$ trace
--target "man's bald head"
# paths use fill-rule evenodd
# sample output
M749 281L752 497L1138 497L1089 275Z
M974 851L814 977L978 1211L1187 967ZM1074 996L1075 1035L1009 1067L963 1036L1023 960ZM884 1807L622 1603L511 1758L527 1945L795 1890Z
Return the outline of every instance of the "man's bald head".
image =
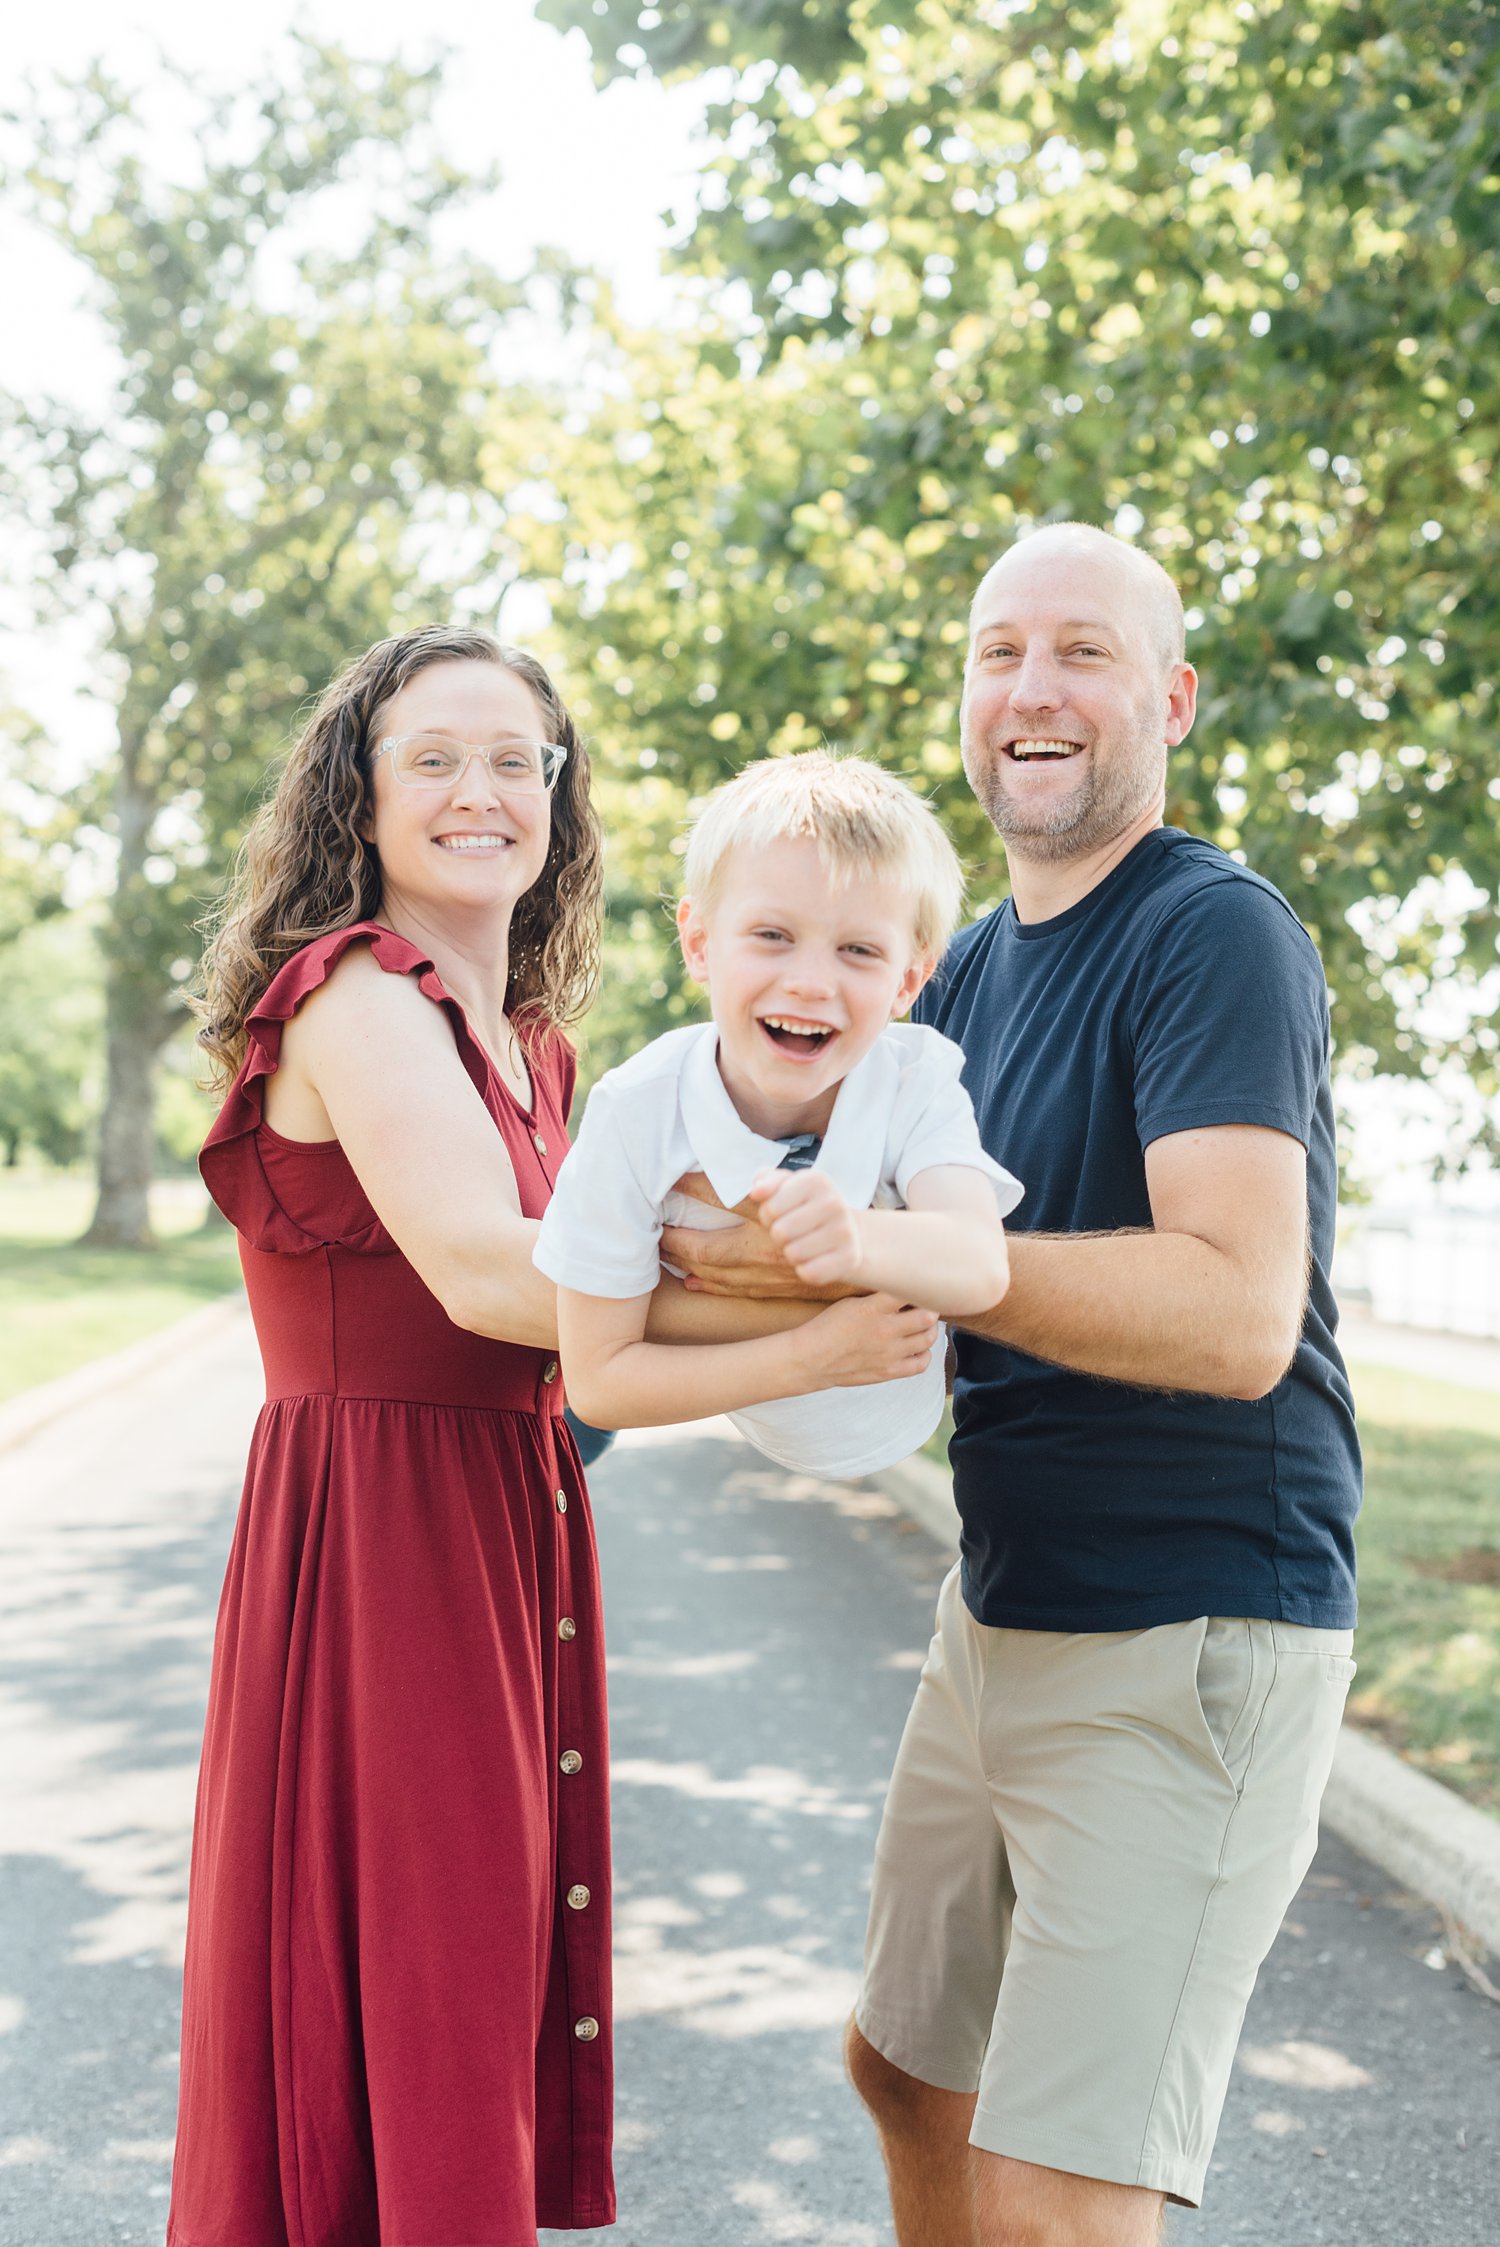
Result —
M1068 522L1043 526L1022 536L990 567L975 594L970 613L971 634L981 619L993 595L1001 591L1016 573L1024 573L1042 563L1085 559L1114 577L1127 590L1131 608L1145 634L1159 652L1164 668L1171 669L1185 661L1185 623L1181 598L1171 577L1153 558L1114 534L1085 523Z
M974 599L961 714L961 748L970 784L1013 857L1037 864L1088 858L1163 812L1168 752L1191 728L1195 704L1196 676L1184 657L1184 617L1175 586L1154 560L1092 525L1049 525L1019 540L986 574Z

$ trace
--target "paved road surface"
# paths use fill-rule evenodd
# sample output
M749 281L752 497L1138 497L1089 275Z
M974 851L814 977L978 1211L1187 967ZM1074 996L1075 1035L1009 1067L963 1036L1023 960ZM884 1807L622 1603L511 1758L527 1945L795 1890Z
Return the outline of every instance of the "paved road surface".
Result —
M877 1496L783 1476L725 1437L700 1431L624 1444L595 1473L612 1628L620 1948L620 2247L890 2247L878 2162L836 2058L859 1955L866 1867L884 1779L926 1637L942 1556ZM161 2238L173 2116L177 1986L191 1792L213 1610L256 1387L242 1326L0 1459L0 2181L0 2247L109 2247ZM1174 2219L1176 2247L1493 2247L1500 2196L1500 2014L1439 1961L1432 1916L1390 1897L1382 1877L1330 1843L1290 1916L1254 2001L1205 2211Z
M1492 1392L1500 1390L1500 1339L1403 1326L1374 1320L1361 1311L1340 1307L1339 1340L1346 1361L1358 1365L1388 1365L1438 1380Z

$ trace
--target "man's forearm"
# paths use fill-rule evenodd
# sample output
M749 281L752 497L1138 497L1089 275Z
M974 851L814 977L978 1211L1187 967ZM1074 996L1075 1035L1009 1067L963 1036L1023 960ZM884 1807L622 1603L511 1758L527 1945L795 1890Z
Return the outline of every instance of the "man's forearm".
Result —
M1257 1274L1197 1235L1144 1230L1098 1235L1010 1235L1010 1289L994 1310L959 1321L964 1330L1058 1365L1132 1384L1242 1398L1262 1397L1281 1378L1295 1346L1296 1330Z

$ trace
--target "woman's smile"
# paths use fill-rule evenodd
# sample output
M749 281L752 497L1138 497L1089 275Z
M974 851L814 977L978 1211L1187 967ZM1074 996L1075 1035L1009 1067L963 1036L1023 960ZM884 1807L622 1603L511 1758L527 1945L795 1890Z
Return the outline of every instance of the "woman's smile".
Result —
M493 854L514 847L515 838L498 832L477 832L459 831L442 834L433 838L438 847L455 852L485 852Z

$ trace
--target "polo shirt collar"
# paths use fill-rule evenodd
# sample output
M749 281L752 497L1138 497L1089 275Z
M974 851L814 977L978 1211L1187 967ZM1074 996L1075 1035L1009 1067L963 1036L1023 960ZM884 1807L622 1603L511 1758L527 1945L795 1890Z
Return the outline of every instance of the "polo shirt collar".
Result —
M781 1142L760 1136L739 1117L718 1070L718 1034L709 1023L685 1054L679 1087L682 1122L699 1165L722 1205L732 1209L745 1197L757 1172L778 1167L787 1149ZM881 1179L887 1126L899 1080L899 1064L890 1042L882 1038L842 1081L814 1168L829 1175L851 1208L869 1207Z

